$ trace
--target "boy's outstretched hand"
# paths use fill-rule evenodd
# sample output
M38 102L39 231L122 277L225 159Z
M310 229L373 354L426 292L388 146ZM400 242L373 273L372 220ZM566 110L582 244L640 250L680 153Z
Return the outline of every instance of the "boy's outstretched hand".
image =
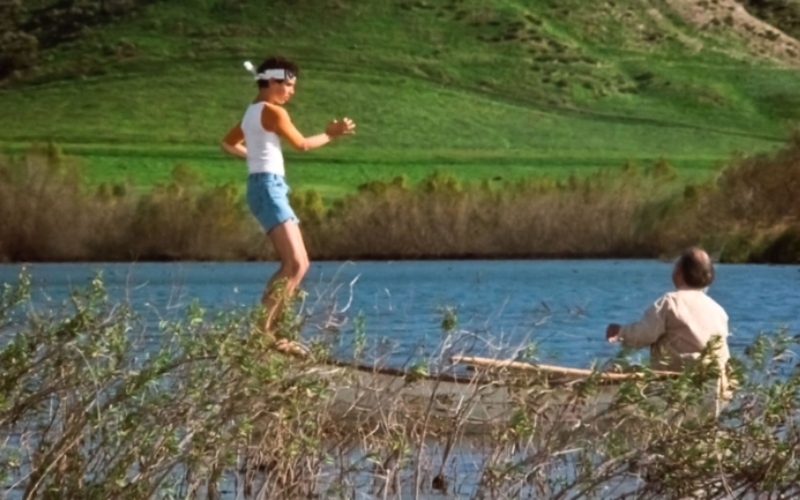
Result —
M328 123L325 133L331 137L336 137L344 135L351 135L355 133L355 123L349 118L345 117L340 120L335 119Z

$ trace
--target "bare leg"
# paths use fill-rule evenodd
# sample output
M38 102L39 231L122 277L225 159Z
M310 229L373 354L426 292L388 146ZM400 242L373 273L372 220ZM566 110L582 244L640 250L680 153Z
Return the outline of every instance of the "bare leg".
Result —
M265 324L265 332L271 333L273 324L285 305L285 298L292 296L308 269L309 262L306 250L300 230L297 224L292 221L287 221L274 228L267 234L280 258L281 264L279 268L269 281L262 297L262 303L267 313ZM279 281L285 285L282 290L276 291L276 285Z

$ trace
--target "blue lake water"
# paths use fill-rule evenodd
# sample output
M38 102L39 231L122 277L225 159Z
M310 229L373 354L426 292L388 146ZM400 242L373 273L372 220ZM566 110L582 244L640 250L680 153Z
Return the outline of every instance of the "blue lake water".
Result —
M496 346L511 354L515 346L536 342L535 356L540 362L582 367L595 360L602 362L615 354L617 347L604 342L605 326L610 322L629 322L638 319L646 307L671 287L671 263L638 260L520 261L449 261L331 262L313 263L303 285L308 294L303 308L309 316L303 335L335 338L341 355L346 355L352 340L356 316L363 315L365 333L372 342L384 339L384 351L392 353L389 362L398 365L412 358L433 353L441 343L444 308L451 308L457 313L457 330L476 353L489 353ZM29 266L34 279L36 307L55 307L64 299L71 288L83 286L100 270L113 299L129 299L139 310L161 316L177 315L194 298L211 310L256 305L268 277L278 266L274 263L163 263L93 264L37 264ZM717 265L717 279L708 293L728 311L732 336L729 340L733 353L740 352L758 332L774 332L783 327L793 334L800 333L800 266ZM0 279L3 283L16 281L21 265L1 265ZM325 325L340 325L336 336Z

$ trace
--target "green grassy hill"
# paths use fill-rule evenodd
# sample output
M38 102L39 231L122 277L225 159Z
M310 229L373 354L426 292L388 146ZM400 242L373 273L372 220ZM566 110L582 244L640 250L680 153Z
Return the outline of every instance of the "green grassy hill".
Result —
M466 179L514 178L540 173L560 176L633 161L645 164L664 157L688 175L702 175L735 153L769 150L781 144L800 116L800 54L765 27L753 25L744 32L722 11L709 10L702 20L686 8L709 9L712 2L685 0L375 0L275 0L267 4L240 0L174 0L151 3L133 16L88 29L75 40L41 50L37 69L11 79L0 90L0 142L14 152L35 141L53 141L83 159L91 182L130 180L144 187L168 178L174 164L190 164L211 182L241 182L245 173L241 162L224 158L217 145L223 134L238 119L254 93L254 85L241 63L279 53L294 59L302 66L297 95L287 106L302 132L319 132L328 118L345 114L357 120L358 134L327 148L304 154L288 153L288 174L294 186L318 189L327 196L337 196L372 178L404 174L415 180L442 166Z

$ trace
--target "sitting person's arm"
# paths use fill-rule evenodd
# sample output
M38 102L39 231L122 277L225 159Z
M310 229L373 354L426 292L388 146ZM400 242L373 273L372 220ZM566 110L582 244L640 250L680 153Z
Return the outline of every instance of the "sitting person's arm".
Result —
M608 342L621 342L623 346L636 349L647 347L657 342L660 337L665 333L666 327L665 314L666 299L662 297L646 310L639 321L625 325L611 324L607 327L606 335Z

